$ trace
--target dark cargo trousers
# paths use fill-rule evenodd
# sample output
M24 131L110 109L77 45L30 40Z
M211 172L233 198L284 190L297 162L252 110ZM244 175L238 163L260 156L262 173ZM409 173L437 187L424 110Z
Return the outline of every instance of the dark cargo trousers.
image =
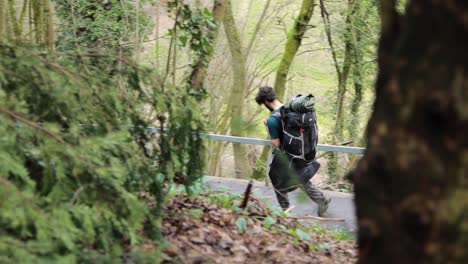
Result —
M311 164L300 160L292 160L285 154L277 151L276 154L273 154L268 173L274 187L276 196L279 204L285 211L290 205L287 193L299 188L313 201L318 204L324 203L326 198L323 193L312 184L309 180L314 176L315 172L311 175L303 175L305 170L307 171L306 167Z
M314 186L311 182L307 182L306 184L298 186L300 187L303 192L305 192L309 198L317 204L323 203L325 199L325 197L323 193ZM279 204L283 210L285 210L290 207L289 199L288 196L287 192L282 192L275 188L275 193Z

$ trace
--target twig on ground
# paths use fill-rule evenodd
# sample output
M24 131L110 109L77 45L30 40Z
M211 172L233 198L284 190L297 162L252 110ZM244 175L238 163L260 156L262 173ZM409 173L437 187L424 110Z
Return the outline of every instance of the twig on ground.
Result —
M305 215L301 216L291 216L286 218L289 219L297 219L295 220L304 219L311 219L323 221L332 221L343 222L346 220L343 218L331 218L321 217L308 215Z
M244 197L242 202L240 206L241 209L245 209L248 203L249 198L253 184L253 180L250 180L248 184L244 193Z
M288 209L283 212L288 213L291 211L291 210L295 208L294 204L293 206L289 207Z

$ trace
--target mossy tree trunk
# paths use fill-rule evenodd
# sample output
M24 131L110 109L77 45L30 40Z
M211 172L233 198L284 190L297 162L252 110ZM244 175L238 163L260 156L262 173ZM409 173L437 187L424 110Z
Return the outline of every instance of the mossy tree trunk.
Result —
M209 54L203 53L199 57L195 59L195 64L192 69L189 79L189 83L192 89L198 91L204 89L204 85L209 65L213 57L213 53ZM219 153L221 149L217 142L208 142L208 151L206 151L206 158L207 162L206 167L208 175L216 175L217 164L219 159ZM214 48L217 42L219 33L219 29L223 20L227 0L215 0L213 5L212 12L215 22L217 26L213 34L213 42L212 44ZM200 8L201 3L197 1L197 4Z
M47 35L47 39L44 41L47 46L48 51L51 52L55 51L55 30L53 24L54 11L53 6L51 2L51 0L46 0L44 1L45 7L45 24Z
M18 24L18 20L16 16L16 0L8 0L8 5L9 21L13 30L14 36L15 38L19 38L20 32L19 26Z
M352 99L350 113L350 119L349 132L351 140L353 140L355 146L357 144L359 135L357 129L359 125L359 109L362 102L363 94L363 87L362 64L362 53L360 47L361 33L356 30L354 24L351 31L353 47L352 53L353 59L353 67L352 71L354 88L354 98Z
M55 48L55 31L53 21L53 5L51 0L25 0L21 1L11 0L0 0L0 37L5 38L23 41L27 39L25 35L24 36L26 17L29 21L28 27L29 31L29 42L37 44L46 47L49 51L53 51ZM28 16L25 15L29 12Z
M428 1L414 0L409 2L404 18L398 15L395 9L396 0L381 0L382 31L378 57L379 74L376 84L376 99L373 112L367 128L367 152L351 176L355 185L355 198L358 224L359 263L468 263L468 231L467 227L468 207L468 25L466 18L468 7L465 0L440 1Z
M249 55L252 50L254 50L256 44L256 40L262 35L262 30L269 15L271 0L266 0L260 16L255 25L253 32L245 33L241 34L240 38L247 40L244 45L243 53L246 60L246 69L249 68L248 62ZM211 109L216 109L211 111L210 112L210 124L215 124L217 127L210 130L220 134L226 133L225 122L230 120L230 110L227 106L226 108L217 105L217 98L219 94L224 92L220 90L212 94L211 99ZM212 142L210 145L210 149L208 163L208 172L212 175L211 173L215 173L219 166L218 162L220 161L222 153L224 149L224 143L220 142ZM246 84L245 91L246 89L245 98L247 99L249 95L248 91L252 85L254 78L250 78L246 73ZM253 3L256 1L252 1L248 3L249 8L254 8ZM218 75L213 79L223 78L224 73ZM247 126L251 126L251 120L247 119ZM218 121L216 117L220 114L223 115ZM218 83L217 86L225 86L225 84ZM255 70L251 75L251 76L255 74ZM254 64L254 61L250 62ZM254 116L253 114L250 119Z
M192 69L189 80L191 85L193 89L202 89L204 81L206 77L207 69L213 55L204 53L200 57L196 59L195 65ZM219 30L220 25L223 20L226 4L227 0L215 0L214 5L212 11L214 19L217 25L216 29L214 33L214 39L212 45L215 46L217 41Z
M325 28L325 30L332 55L337 76L338 82L337 97L335 105L336 109L335 116L335 123L332 134L329 139L331 144L337 144L343 141L344 108L345 98L347 87L347 83L352 64L352 60L351 56L352 50L352 43L351 34L352 22L355 12L355 0L348 0L348 9L345 24L345 30L343 38L345 47L344 52L343 63L339 63L336 48L332 36L331 25L328 11L323 0L320 0L321 13ZM338 175L340 172L338 169L338 158L337 153L331 152L328 156L328 169L329 179L333 182L338 181Z
M246 89L246 59L243 50L242 44L237 26L234 19L232 7L230 1L228 1L225 12L224 21L224 27L226 36L228 41L231 54L233 73L233 85L229 100L229 107L231 110L231 117L230 122L231 134L234 136L244 136L246 131L246 127L244 123L244 101ZM246 146L242 144L233 144L235 164L235 173L237 178L248 178L250 171Z
M44 43L44 32L47 32L46 31L44 27L44 7L42 1L38 0L31 0L33 15L35 38L36 43L40 45Z
M0 38L4 38L6 35L6 31L7 27L6 22L7 24L6 13L6 8L7 4L6 1L8 0L0 0Z
M293 27L289 31L283 55L277 70L274 86L275 91L279 100L283 102L284 98L286 87L286 82L289 70L300 46L301 46L302 40L309 26L309 23L313 14L315 4L315 0L303 0L299 13L295 20ZM267 159L270 149L270 147L264 147L260 156L257 160L255 168L253 172L252 177L256 179L262 179L266 173L265 170Z
M285 89L286 87L286 82L289 71L297 52L300 46L305 33L309 26L309 23L312 16L315 4L315 0L303 0L301 8L297 17L296 18L293 26L288 33L288 35L283 56L277 70L274 86L275 91L279 100L284 100Z
M30 0L24 0L23 3L20 15L19 22L18 20L19 26L19 30L20 30L19 34L20 38L24 38L23 34L24 30L24 25L25 21L26 13L27 12L30 5ZM52 15L50 19L53 19L53 17Z
M351 57L351 43L346 39L343 66L342 70L338 74L339 78L338 79L338 87L336 104L335 123L333 131L334 135L334 144L341 142L343 139L344 112L345 97L347 90L347 83L349 76L352 62Z
M226 142L210 142L210 150L207 158L208 162L207 163L208 175L215 176L217 175L218 169L220 165L221 156L224 149L225 143ZM227 114L230 112L228 108L226 112L217 123L217 125L218 133L222 134L226 134L228 132L230 116Z

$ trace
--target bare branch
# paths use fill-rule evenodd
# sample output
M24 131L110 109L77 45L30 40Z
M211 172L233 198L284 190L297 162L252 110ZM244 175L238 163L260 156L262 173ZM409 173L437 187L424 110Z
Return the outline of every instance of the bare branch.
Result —
M70 206L72 206L76 201L79 195L84 189L83 185L82 187L81 185L74 193L71 199L68 204Z
M312 219L322 221L330 221L343 222L346 220L343 218L328 218L315 216L309 215L305 215L303 216L291 216L286 218L289 219Z
M21 116L18 114L8 110L2 109L0 107L0 113L1 113L21 122L50 136L62 144L66 144L65 143L62 138L53 132Z

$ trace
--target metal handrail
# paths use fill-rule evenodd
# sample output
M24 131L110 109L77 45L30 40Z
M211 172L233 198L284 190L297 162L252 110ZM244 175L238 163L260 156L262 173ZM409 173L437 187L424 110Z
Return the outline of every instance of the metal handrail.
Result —
M269 140L267 140L256 138L252 138L232 136L221 135L212 133L200 133L201 138L209 139L215 141L220 141L236 143L256 145L269 145L271 144ZM320 151L337 152L355 154L364 154L366 149L364 148L357 147L339 146L323 144L318 144L316 148ZM161 129L153 127L148 127L147 130L151 133L159 133Z
M199 133L201 138L209 139L215 141L222 141L226 142L246 144L257 145L262 145L267 146L271 144L270 140L266 140L257 138L252 138L232 136L222 135L211 133ZM320 151L337 152L355 154L365 154L365 148L355 147L339 146L323 144L318 144L316 148ZM139 128L143 128L149 133L160 133L161 129L156 127L150 127L136 126L128 125L126 129ZM84 126L96 126L91 124L81 125ZM37 122L38 125L44 125L40 122Z
M234 136L228 136L209 133L210 134L201 134L201 137L216 141L223 141L227 142L247 144L258 145L269 145L271 144L269 140L265 140L257 138L238 137ZM366 149L364 148L356 147L338 146L322 144L318 144L316 148L320 151L338 152L356 154L364 154Z

